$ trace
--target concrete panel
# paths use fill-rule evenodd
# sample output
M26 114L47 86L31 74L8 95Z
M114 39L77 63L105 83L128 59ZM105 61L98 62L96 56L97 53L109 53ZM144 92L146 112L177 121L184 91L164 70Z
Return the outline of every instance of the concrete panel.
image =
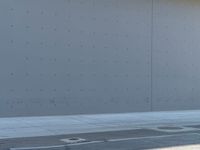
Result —
M153 65L152 63L153 71L153 110L157 111L160 110L168 110L191 109L200 109L200 66L199 62L200 50L200 41L199 43L200 35L200 21L199 17L200 9L200 1L194 0L154 0L154 16L153 45Z
M150 102L151 98L151 32L151 21L152 3L148 0L42 0L1 0L0 3L0 91L0 116L22 116L72 114L109 113L122 112L149 111L151 106Z

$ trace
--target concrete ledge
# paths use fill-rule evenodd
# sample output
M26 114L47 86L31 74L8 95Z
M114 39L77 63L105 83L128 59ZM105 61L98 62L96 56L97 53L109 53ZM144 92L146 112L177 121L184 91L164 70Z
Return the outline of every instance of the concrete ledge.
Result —
M85 115L63 116L59 116L37 117L27 117L5 118L0 118L0 139L27 137L47 136L56 135L73 134L86 133L97 132L112 131L127 130L134 129L167 125L191 125L200 124L200 111L173 111L169 112L157 112L135 113L113 114L91 115Z

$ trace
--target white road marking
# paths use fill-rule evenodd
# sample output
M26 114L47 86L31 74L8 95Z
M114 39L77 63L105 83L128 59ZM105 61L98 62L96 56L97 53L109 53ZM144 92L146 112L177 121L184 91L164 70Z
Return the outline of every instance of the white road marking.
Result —
M52 148L62 148L67 146L65 145L59 145L55 146L47 146L33 147L28 147L14 148L10 148L10 150L34 150L47 149L45 150Z
M42 150L42 149L46 150L54 148L62 148L70 146L72 146L84 145L91 144L102 143L105 141L88 141L90 142L86 142L73 144L60 145L54 146L47 146L33 147L28 147L14 148L10 148L10 150Z
M111 139L107 141L110 142L114 142L125 141L132 140L147 139L153 139L160 138L171 137L183 135L193 135L197 133L185 133L183 134L178 134L168 135L154 136L141 137L127 138L115 139Z
M102 143L106 141L91 141L89 142L78 143L72 144L67 144L67 146L75 146L82 145L93 144Z

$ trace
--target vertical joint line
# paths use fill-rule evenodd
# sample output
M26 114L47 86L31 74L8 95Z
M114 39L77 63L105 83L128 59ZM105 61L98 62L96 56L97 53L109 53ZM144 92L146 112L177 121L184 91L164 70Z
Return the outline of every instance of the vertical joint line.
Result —
M150 87L151 95L150 93L151 97L151 103L150 101L151 105L151 111L153 111L153 40L154 26L154 0L152 0L151 13L151 51L150 49L151 53L150 55L151 59L150 57L151 61L150 59L151 63L150 62L151 68L150 66L151 70L151 74L150 77L151 75Z

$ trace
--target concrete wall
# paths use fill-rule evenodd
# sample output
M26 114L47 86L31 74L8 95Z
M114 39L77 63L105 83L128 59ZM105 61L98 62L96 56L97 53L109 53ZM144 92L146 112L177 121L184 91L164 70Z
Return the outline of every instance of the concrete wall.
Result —
M154 16L153 31L153 57L152 61L153 71L153 110L168 110L191 109L200 109L200 16L199 18L200 10L200 1L196 0L154 0L154 7L153 12Z
M200 109L200 66L199 62L200 50L200 21L199 17L200 11L200 3L196 0L85 0L0 0L0 116L27 116L46 115L81 114L108 113L150 111L190 109Z

